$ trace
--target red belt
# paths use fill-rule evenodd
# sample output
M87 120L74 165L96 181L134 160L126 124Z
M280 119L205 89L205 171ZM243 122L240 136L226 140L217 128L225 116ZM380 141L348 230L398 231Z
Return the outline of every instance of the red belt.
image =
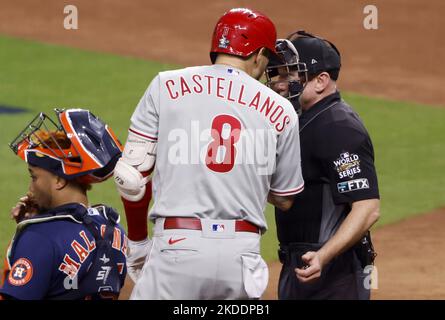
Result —
M171 217L169 218L165 218L164 229L183 229L198 230L202 230L201 220L198 218L189 218ZM245 232L260 233L260 229L256 226L248 221L240 220L235 220L235 232Z

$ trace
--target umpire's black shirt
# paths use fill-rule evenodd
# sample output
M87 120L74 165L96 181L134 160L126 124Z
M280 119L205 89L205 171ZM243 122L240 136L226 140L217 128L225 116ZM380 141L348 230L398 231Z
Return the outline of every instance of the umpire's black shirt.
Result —
M300 116L300 135L302 170L306 188L301 193L296 195L292 208L286 212L276 209L276 218L278 238L281 245L298 242L311 243L324 243L334 234L346 216L350 211L352 202L367 199L379 198L377 179L374 164L374 153L372 143L366 129L357 114L341 99L340 94L337 92L324 98Z

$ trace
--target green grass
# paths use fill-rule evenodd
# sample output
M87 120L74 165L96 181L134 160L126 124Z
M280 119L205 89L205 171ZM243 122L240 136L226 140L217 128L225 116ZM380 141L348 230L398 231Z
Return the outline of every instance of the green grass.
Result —
M130 117L135 107L150 81L159 71L177 67L137 59L97 53L5 37L0 37L0 105L8 105L29 108L29 113L12 115L0 114L0 189L0 259L4 254L4 250L14 231L15 223L9 219L9 211L19 197L26 193L29 178L26 169L26 164L13 154L7 145L32 118L36 114L41 111L53 114L53 107L73 107L88 108L105 121L109 123L121 141L125 141ZM103 184L94 186L89 198L92 203L104 202L123 212L123 208L115 190L113 182L109 180Z
M396 102L379 99L373 99L353 94L348 94L343 97L353 106L365 122L374 144L381 197L382 214L377 226L394 222L401 219L433 209L445 204L445 108L431 107L417 104Z
M18 115L0 114L0 214L0 257L3 257L4 249L14 231L15 224L9 218L9 211L19 197L26 192L28 181L25 164L10 151L7 145L38 111L52 112L53 107L76 107L89 108L111 125L120 139L125 140L130 116L150 81L158 71L175 67L137 59L121 57L109 54L97 53L5 37L0 37L0 104L30 108L31 112ZM369 98L352 94L345 94L344 98L355 108L364 120L374 142L382 202L382 215L379 225L393 222L434 208L444 204L445 166L445 130L445 109ZM90 196L91 203L104 202L124 212L111 180L103 184L94 186ZM273 209L268 205L266 214L270 230L263 237L263 253L267 261L276 259L277 245Z

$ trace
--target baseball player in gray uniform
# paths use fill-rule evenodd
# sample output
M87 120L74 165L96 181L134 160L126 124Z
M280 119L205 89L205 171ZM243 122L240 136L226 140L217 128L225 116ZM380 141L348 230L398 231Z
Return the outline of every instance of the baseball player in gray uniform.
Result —
M147 173L154 167L152 181L154 202L149 217L155 222L153 238L134 241L129 233L128 272L136 283L130 299L237 299L260 298L268 283L268 268L260 254L260 238L267 228L264 212L267 200L286 211L292 204L294 195L302 191L303 185L300 163L298 117L289 101L257 81L263 74L271 54L275 54L276 31L273 23L264 15L251 9L231 9L221 17L214 30L210 55L213 64L159 73L152 81L139 103L133 115L123 156L115 167L115 182L124 202L129 228L148 228L134 216L147 215L147 211L135 209L145 201L150 177Z

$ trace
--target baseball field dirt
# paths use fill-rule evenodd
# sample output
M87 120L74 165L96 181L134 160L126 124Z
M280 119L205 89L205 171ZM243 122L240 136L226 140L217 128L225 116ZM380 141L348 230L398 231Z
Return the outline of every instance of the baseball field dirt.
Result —
M422 103L445 105L445 93L442 84L445 73L445 64L440 60L445 54L445 43L441 34L445 24L443 17L445 2L438 0L424 2L417 0L376 0L371 2L378 8L378 30L367 30L363 27L364 9L370 2L365 0L319 1L313 2L307 1L281 0L280 5L268 0L218 1L195 0L191 2L169 0L148 2L144 0L123 1L117 0L46 0L44 6L41 1L30 0L12 1L0 0L0 33L47 42L151 59L156 61L186 65L201 65L210 63L208 53L212 31L217 18L224 12L232 7L245 6L264 12L275 22L279 38L298 28L322 35L334 42L342 53L342 70L339 83L341 89L369 95ZM63 8L68 4L78 6L78 30L65 30L63 26L64 17Z
M373 240L378 256L376 257L377 277L376 289L372 289L372 299L445 299L445 285L444 281L445 265L437 262L445 261L445 241L441 227L445 222L445 207L397 223L379 228L373 232ZM263 299L277 299L277 286L281 265L278 261L270 264L270 279L267 291Z
M342 53L343 66L339 83L340 89L373 96L445 106L445 91L443 87L445 65L441 60L445 53L445 43L441 34L445 25L442 15L445 10L445 1L396 0L390 1L378 0L372 2L378 9L378 30L366 30L363 26L364 8L370 1L352 0L296 3L292 0L281 0L279 6L270 1L179 1L167 0L147 3L143 0L124 1L114 0L46 0L44 6L41 1L29 0L14 1L0 0L0 33L28 39L148 59L181 65L201 65L209 63L208 52L212 30L216 19L229 8L239 6L251 7L266 13L276 22L279 37L285 37L289 32L298 28L325 36L336 44ZM445 207L374 231L374 239L377 252L378 288L372 295L374 299L445 299L445 266L437 262L445 260L445 242L441 226L445 225ZM65 30L63 26L63 9L66 4L76 5L79 10L79 30ZM264 299L276 299L276 287L280 265L272 262L270 284ZM131 284L127 284L121 298L128 297Z

